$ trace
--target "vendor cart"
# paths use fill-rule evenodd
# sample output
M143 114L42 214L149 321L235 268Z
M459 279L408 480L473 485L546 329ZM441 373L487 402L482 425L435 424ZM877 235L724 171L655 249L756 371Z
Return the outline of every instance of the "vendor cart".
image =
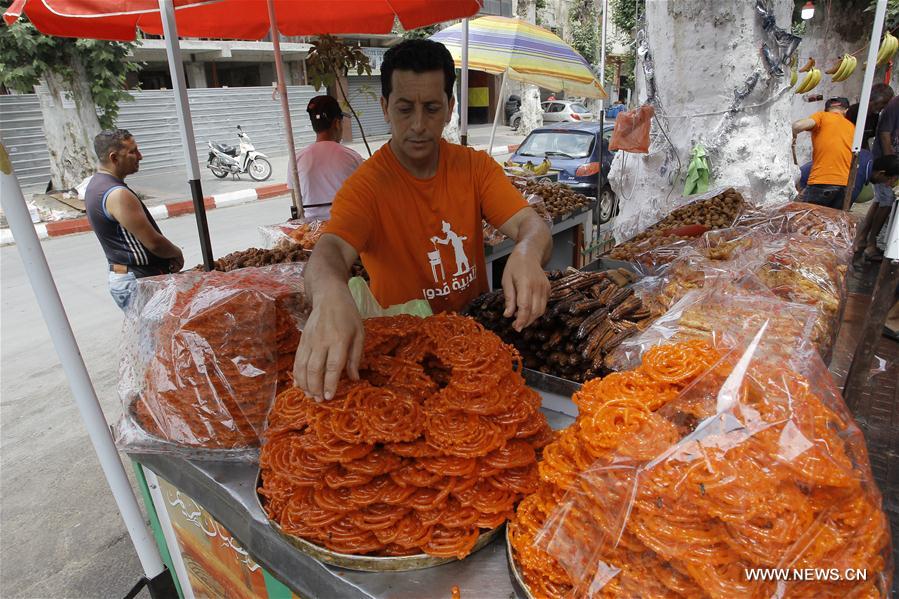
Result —
M185 460L164 454L130 454L160 553L175 576L182 598L209 597L288 599L322 597L389 597L393 599L432 597L450 597L454 586L458 586L461 598L502 599L521 596L515 588L507 560L505 535L501 534L465 559L425 569L400 572L362 572L326 565L296 548L270 524L256 497L257 466L249 463ZM564 428L576 417L576 406L565 396L541 391L544 413L553 429Z

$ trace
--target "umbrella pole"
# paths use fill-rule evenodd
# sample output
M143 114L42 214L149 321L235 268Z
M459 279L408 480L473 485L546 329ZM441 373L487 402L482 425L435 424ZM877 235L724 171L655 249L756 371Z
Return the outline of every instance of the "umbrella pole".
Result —
M67 378L74 400L145 574L144 583L149 585L152 597L177 597L172 576L164 566L157 547L145 524L137 501L117 452L109 429L60 298L47 262L5 147L0 142L0 202L16 242L16 246L48 329L53 344Z
M868 51L867 61L865 69L859 103L859 107L867 107L870 100L870 92L873 84L876 67L876 58L879 44L877 42L881 36L885 18L887 0L878 0L875 12L875 16ZM865 123L869 112L860 108L857 117L852 148L853 152L843 205L844 210L848 210L851 204L853 188L857 174L858 158L864 134Z
M292 125L280 45L280 38L278 30L274 4L273 0L267 0L276 71L281 104L289 155L288 168L288 176L291 183L293 204L298 217L303 219L304 215L301 192L296 165L296 155Z
M462 30L461 64L460 101L460 137L461 145L468 146L468 83L469 77L468 72L469 18L463 19Z
M488 154L492 155L492 151L497 127L500 117L502 106L502 99L505 88L508 70L503 72L500 89L496 99L496 109L495 116L491 132L488 151Z
M192 121L186 87L174 8L174 0L158 0L165 41L166 50L172 82L182 144L185 155L194 210L199 234L204 267L207 272L213 269L213 257L201 183Z
M602 170L605 141L604 143L605 98L600 98L599 128L600 138L600 144L599 163L597 187L597 202L593 220L596 224L597 228L597 234L595 238L599 240L599 234L601 226L601 220L600 215L604 184L604 175ZM606 46L607 18L608 0L603 0L602 5L602 26L600 40L601 50L599 80L601 87L605 90L605 80ZM614 212L614 200L611 209Z

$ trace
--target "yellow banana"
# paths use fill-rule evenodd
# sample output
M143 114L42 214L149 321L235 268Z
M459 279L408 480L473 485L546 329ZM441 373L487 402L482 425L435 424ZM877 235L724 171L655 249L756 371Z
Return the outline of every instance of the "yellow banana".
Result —
M791 87L795 86L798 80L798 70L797 70L794 65L790 72L790 87Z
M544 159L544 161L534 169L534 173L541 176L547 174L552 164L548 160Z
M890 60L896 52L897 48L899 48L899 40L888 31L884 34L877 56L877 65L880 65Z
M820 80L821 72L818 68L812 68L807 74L794 93L800 94L805 93L815 87Z
M844 54L840 62L839 67L832 75L832 81L837 82L842 80L841 78L851 63L851 60L849 56Z
M832 80L834 82L841 82L847 79L854 71L857 65L857 58L853 56L846 56L844 59L845 62L834 76Z

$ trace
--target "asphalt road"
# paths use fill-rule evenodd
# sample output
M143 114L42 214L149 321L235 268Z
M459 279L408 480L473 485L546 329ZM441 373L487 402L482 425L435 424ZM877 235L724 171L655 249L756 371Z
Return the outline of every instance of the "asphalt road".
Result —
M143 573L86 434L15 246L0 248L0 322L3 326L0 341L0 518L0 595L5 599L122 598ZM122 315L107 292L103 254L94 236L89 233L45 241L42 245L108 422L113 423L122 412L115 391ZM215 256L262 244L257 225L281 222L289 216L289 198L285 197L209 212L208 217ZM194 218L191 214L162 222L163 233L184 249L187 266L201 263Z

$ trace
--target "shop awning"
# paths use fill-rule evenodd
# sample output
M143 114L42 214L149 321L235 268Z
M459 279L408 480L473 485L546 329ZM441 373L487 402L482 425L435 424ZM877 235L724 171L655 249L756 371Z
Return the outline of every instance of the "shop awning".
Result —
M428 2L417 0L274 0L278 32L290 36L357 33L390 33L396 17L406 30L473 15L481 8L478 0L440 0ZM163 35L158 0L15 0L3 16L9 25L24 13L40 32L51 35L122 41L135 40L138 28L146 34ZM178 32L181 37L203 37L248 40L259 40L268 35L271 29L266 0L174 0Z

